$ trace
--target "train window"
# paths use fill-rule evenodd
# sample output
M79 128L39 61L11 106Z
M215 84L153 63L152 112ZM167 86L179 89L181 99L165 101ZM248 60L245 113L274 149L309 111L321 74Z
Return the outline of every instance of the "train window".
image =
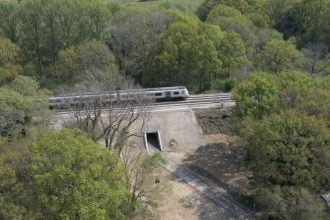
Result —
M179 92L174 92L174 95L179 95Z
M62 101L59 99L54 99L52 100L51 98L50 103L60 103Z
M155 93L155 96L161 96L163 94L161 93Z

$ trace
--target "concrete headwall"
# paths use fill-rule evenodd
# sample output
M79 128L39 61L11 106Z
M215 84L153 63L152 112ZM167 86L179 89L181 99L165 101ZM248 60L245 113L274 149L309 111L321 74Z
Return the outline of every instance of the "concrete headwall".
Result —
M170 111L166 111L150 112L147 118L145 125L141 131L142 122L139 120L133 124L130 129L130 133L134 133L141 137L131 137L128 142L135 142L136 144L144 146L143 133L146 132L155 132L159 131L162 147L164 152L182 152L193 151L197 148L203 144L201 136L202 134L202 130L199 125L193 111L189 109ZM75 120L72 114L62 114L54 118L52 127L55 129L60 129L67 124L73 123ZM103 117L107 117L105 114Z
M139 122L135 124L132 128L132 132L148 132L160 132L160 136L162 147L164 152L182 152L193 151L197 148L203 144L201 136L202 134L202 130L199 125L196 119L194 112L191 110L180 110L182 111L160 112L151 112L144 127L141 131L141 123ZM143 140L139 140L135 139L135 140L140 142L141 145Z

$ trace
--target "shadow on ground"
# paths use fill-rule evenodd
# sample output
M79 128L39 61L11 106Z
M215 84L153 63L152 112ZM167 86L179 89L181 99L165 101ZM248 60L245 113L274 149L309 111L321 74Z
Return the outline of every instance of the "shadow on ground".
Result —
M246 211L251 212L244 203L246 203L239 197L239 189L247 184L251 175L245 163L245 159L246 155L244 149L243 149L235 143L218 143L214 144L209 144L200 147L192 154L182 161L180 168L187 170L208 183L212 186L212 190L216 191ZM213 209L215 204L209 203L198 203L200 204L195 204L198 210L199 219L203 219L207 220L212 219L229 219L232 217L232 213L228 213L226 209ZM181 202L187 202L184 198ZM184 205L190 205L188 203Z
M244 149L234 143L224 144L226 143L218 143L216 144L208 144L204 146L199 147L194 153L189 156L183 161L182 165L189 169L193 171L199 172L203 172L209 173L209 178L214 177L220 179L232 188L234 189L241 186L247 183L247 178L250 174L246 168L245 157L246 155Z
M187 196L180 200L184 207L189 208L196 208L198 219L205 220L221 220L221 219L225 220L234 219L234 216L227 212L224 208L220 208L216 205L210 201L206 201L206 198L200 198L203 196L197 195L189 195L191 196Z

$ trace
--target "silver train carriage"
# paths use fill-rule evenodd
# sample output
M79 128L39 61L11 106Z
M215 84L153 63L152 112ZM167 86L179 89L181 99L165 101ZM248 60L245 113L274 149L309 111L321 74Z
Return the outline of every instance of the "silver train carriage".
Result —
M143 89L125 90L121 90L114 92L107 92L100 94L91 93L79 94L71 94L61 95L53 97L50 97L49 102L49 109L63 109L81 104L88 102L92 102L97 100L101 100L106 103L113 102L133 100L138 96L150 99L155 101L178 100L183 100L189 97L189 93L186 87L182 86L178 86L174 87L167 87L153 88ZM99 98L102 97L102 99Z

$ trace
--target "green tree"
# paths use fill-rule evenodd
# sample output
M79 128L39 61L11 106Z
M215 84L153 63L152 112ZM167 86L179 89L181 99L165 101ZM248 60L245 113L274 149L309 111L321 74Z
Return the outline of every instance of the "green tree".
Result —
M188 0L178 0L174 1L168 0L162 0L158 2L160 2L160 6L165 8L166 9L177 10L183 13L192 15L201 2L201 0L192 1Z
M196 40L198 36L198 22L177 22L172 24L171 24L163 36L160 43L162 45L158 55L154 61L157 62L157 67L156 71L153 71L148 74L149 80L147 81L151 84L154 84L162 86L168 85L176 81L176 83L180 84L184 84L192 89L196 83L197 74L194 66L197 62L196 52L197 53L196 47L197 43ZM160 76L155 72L161 71Z
M35 97L39 96L44 95L46 94L46 90L42 90L38 82L29 77L23 76L19 76L15 78L10 85L10 88L15 91L19 93L24 96L28 96Z
M70 47L79 43L90 40L99 40L107 37L110 26L111 7L108 1L104 0L88 1L76 1L54 0L49 1L37 0L27 0L20 3L20 17L22 37L20 44L24 50L27 59L34 62L37 67L37 72L42 80L46 80L48 75L48 66L57 62L59 50Z
M330 76L326 76L328 77L323 77L315 80L314 82L313 80L313 87L310 89L306 91L304 88L303 92L304 91L300 96L296 105L298 110L305 113L322 119L330 126L330 91L329 93L330 85Z
M194 91L202 91L209 88L209 83L211 74L221 73L221 64L222 66L220 45L222 37L222 33L218 27L206 24L202 24L196 21L187 21L185 22L178 22L171 24L160 40L160 49L155 57L156 68L151 70L146 76L149 83L153 85L173 85L173 83L185 85Z
M208 14L207 21L208 23L215 24L220 26L222 30L229 31L233 31L239 34L242 38L246 47L254 47L256 42L256 38L255 33L256 28L253 23L249 19L249 18L244 15L242 15L240 11L234 8L225 5L219 4L211 10L212 11Z
M326 54L327 56L328 49L326 45L321 43L309 43L306 48L301 51L304 53L304 58L302 66L303 66L304 70L314 76L319 74L322 73L324 59L326 59Z
M311 93L313 87L314 87L312 79L307 75L303 73L294 71L289 71L291 72L283 72L278 75L277 80L278 84L280 88L280 92L279 94L281 102L281 108L283 109L294 108L298 106L299 104L304 103L304 100L306 96L310 93Z
M305 32L301 37L302 44L303 43L311 42L316 43L324 43L330 47L330 42L327 36L330 34L329 24L328 21L330 17L330 0L319 0L311 1L305 0L301 2L303 11L302 15L303 17L303 29ZM296 17L297 21L300 18Z
M276 77L268 73L254 73L249 76L249 78L234 89L234 96L236 103L236 109L237 113L240 117L244 117L249 116L256 119L261 118L266 115L277 110L279 106L279 93L280 89L276 82Z
M289 0L291 1L283 0L278 1L267 1L266 4L265 11L273 21L275 24L275 28L284 34L285 39L292 37L296 37L299 47L305 47L311 43L323 43L329 47L330 43L328 36L330 30L328 24L330 8L330 0L317 0L313 1L309 0Z
M327 214L325 213L324 206L318 197L312 192L307 189L302 187L288 186L281 187L281 186L276 185L271 187L263 187L257 186L247 192L246 195L253 198L256 202L257 207L261 209L262 219L291 219L312 220L327 219Z
M44 6L42 0L30 1L24 1L24 5L22 6L20 11L22 23L22 39L24 47L23 48L26 52L29 59L36 63L37 68L37 72L42 76L42 69L44 52L43 47L44 47L42 34L43 36L43 30L44 26L43 19ZM45 78L44 74L42 77Z
M322 75L330 75L330 57L329 55L323 60L325 61L321 64L320 71Z
M94 80L99 82L109 80L115 76L119 75L118 67L114 56L106 44L100 41L91 41L60 51L59 56L59 60L55 68L54 76L57 82L61 83L67 86L73 86L78 83L92 83ZM59 87L56 85L57 89Z
M240 35L235 32L231 31L227 32L224 32L224 36L221 40L220 46L221 58L227 77L230 77L230 72L231 74L232 70L238 69L248 62L246 55L246 50L243 42L240 36Z
M330 115L330 95L329 91L330 85L330 77L318 78L313 78L305 74L294 71L287 71L276 75L268 73L251 74L249 79L235 88L234 95L236 99L236 107L238 115L244 118L241 129L242 142L246 149L248 162L255 174L254 181L242 194L252 199L261 210L263 218L296 219L328 219L327 215L323 210L323 204L317 198L318 193L329 190L330 175L329 170L330 147L329 143L330 137L329 123Z
M46 116L45 114L48 107L47 103L48 103L47 95L46 91L40 89L39 84L35 81L28 77L22 76L18 76L9 86L0 88L0 134L3 136L11 136L18 131L23 131L24 127L30 124L32 117L38 115L43 123ZM37 124L38 119L35 123ZM24 131L22 134L24 135Z
M7 0L1 0L0 3L0 36L2 35L7 38L16 43L19 41L20 37L20 30L19 25L20 21L19 14L19 5L17 1Z
M10 178L6 179L1 178L1 186L8 190L1 190L1 195L2 203L0 216L3 218L13 215L12 210L15 210L16 217L23 216L29 216L33 218L70 219L74 218L89 219L126 219L125 203L130 193L125 186L124 178L124 167L116 153L112 153L105 149L100 148L96 143L90 140L78 130L63 130L59 132L44 132L31 144L26 148L22 146L16 150L8 151L0 158L0 172ZM17 154L16 160L8 160L11 156ZM20 166L15 167L21 163L24 164L23 170L19 170ZM19 153L22 151L26 153Z
M26 163L20 163L19 159L26 151L20 149L21 151L14 151L9 150L9 144L4 141L0 138L0 173L2 178L0 180L0 190L1 188L0 196L0 219L21 219L25 217L31 219L41 217L33 213L29 212L24 206L18 203L18 198L22 198L24 194L24 190L22 189L22 185L18 183L18 178L20 177L20 173L26 171L25 167L24 167ZM17 172L18 175L16 175L16 170ZM10 157L10 161L8 160ZM24 175L21 176L24 177Z
M248 119L243 123L244 127L242 131L242 135L248 154L249 161L256 175L264 180L275 184L304 186L310 189L317 190L329 190L330 174L327 170L329 166L330 147L328 143L330 136L330 131L325 121L321 119L291 110L288 110L281 113L263 117L261 120L254 120Z
M151 8L139 7L133 6L135 7L122 7L114 13L111 26L111 37L107 40L111 49L118 60L120 71L130 76L133 76L137 81L141 81L141 75L145 68L144 64L147 63L148 52L161 33L167 28L170 23L174 22L174 19L163 10Z
M301 31L302 29L303 23L302 19L296 20L296 16L302 12L300 7L298 7L299 5L300 0L289 0L291 1L285 0L271 1L267 0L265 6L265 11L271 19L274 24L273 25L278 31L283 33L284 34L284 38L287 39L293 36L293 32L294 33L297 31Z
M210 89L211 85L212 78L212 74L216 77L221 71L223 65L224 57L222 53L222 45L225 49L226 46L224 42L224 35L217 26L209 25L202 24L199 28L199 32L197 40L198 44L199 44L197 49L198 53L196 54L197 58L196 68L199 73L199 92L205 91ZM233 41L236 43L238 41Z
M287 41L275 39L271 39L273 40L269 41L259 55L260 69L261 69L265 71L269 71L277 74L281 72L281 71L293 69L295 68L295 64L300 57L302 57L302 55L300 51L296 48L295 44L291 41Z
M248 116L255 118L259 118L272 112L278 112L287 109L295 109L301 112L326 119L329 117L328 104L329 95L328 88L329 84L327 78L314 80L307 75L299 72L292 71L288 72L283 72L273 77L270 73L252 74L248 80L242 83L235 89L234 93L237 103L237 112L241 117ZM261 96L266 96L263 98L259 97Z
M283 39L283 35L279 32L274 29L265 28L263 29L259 29L257 33L258 40L257 44L258 48L256 49L260 50L264 49L268 42L272 40L272 39L276 39L280 40Z
M12 80L18 75L23 73L23 69L21 65L20 66L21 56L21 51L19 47L13 43L8 39L4 38L0 38L0 85L10 81Z
M0 38L0 63L1 65L5 65L7 63L19 63L20 59L20 49L17 45L13 43L8 39L4 38Z
M248 16L251 17L255 16L257 14L263 16L265 15L264 11L265 3L268 1L262 0L205 0L200 6L197 11L197 14L202 21L206 20L207 16L213 8L217 7L220 3L221 4L234 8L238 10L243 14Z

